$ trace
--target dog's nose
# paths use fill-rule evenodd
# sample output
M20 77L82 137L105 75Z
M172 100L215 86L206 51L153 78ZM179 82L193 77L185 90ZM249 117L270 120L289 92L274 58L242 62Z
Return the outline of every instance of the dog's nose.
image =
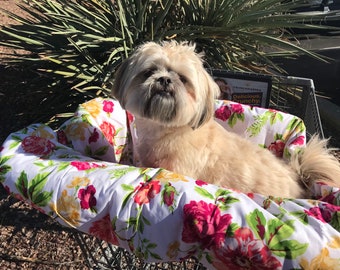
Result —
M163 86L167 86L171 83L171 79L168 77L164 76L159 78L158 79L157 81Z

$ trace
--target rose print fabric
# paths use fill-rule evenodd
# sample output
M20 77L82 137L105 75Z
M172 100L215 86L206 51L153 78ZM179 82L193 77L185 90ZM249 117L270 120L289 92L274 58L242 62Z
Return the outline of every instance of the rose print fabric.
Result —
M212 185L200 180L181 175L159 168L138 168L131 165L133 144L138 138L134 127L133 116L125 112L115 100L97 98L81 105L73 117L65 123L56 131L42 124L35 124L9 135L0 150L0 180L7 191L18 199L30 202L35 208L57 220L62 224L95 236L107 242L124 248L148 261L176 261L195 256L209 269L340 269L340 187L332 187L322 183L315 184L314 189L315 200L282 198L250 193L242 193ZM304 147L306 140L305 126L300 119L291 115L268 109L251 107L227 101L216 101L215 118L223 127L242 136L267 149L280 158L289 159L291 153Z

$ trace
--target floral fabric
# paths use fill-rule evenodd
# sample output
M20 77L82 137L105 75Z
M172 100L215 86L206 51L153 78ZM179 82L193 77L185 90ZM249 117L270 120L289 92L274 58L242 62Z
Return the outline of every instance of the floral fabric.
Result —
M42 124L35 124L9 135L0 150L0 181L9 193L21 200L26 200L40 211L56 219L62 224L93 235L112 244L123 247L148 261L173 261L195 256L209 269L340 269L340 188L317 183L314 188L316 200L281 198L250 193L246 194L212 185L205 182L158 168L138 168L130 165L134 143L138 138L134 127L133 116L124 111L115 100L97 98L81 105L75 115L56 131ZM281 112L247 106L227 101L216 101L215 117L219 123L229 130L235 132L272 152L279 157L289 159L290 154L305 146L305 126L299 118Z

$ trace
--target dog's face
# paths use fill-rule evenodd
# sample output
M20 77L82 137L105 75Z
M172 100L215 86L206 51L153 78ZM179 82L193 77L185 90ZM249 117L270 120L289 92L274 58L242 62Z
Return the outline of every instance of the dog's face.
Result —
M137 49L134 54L123 63L116 74L115 78L115 82L112 93L114 97L118 99L123 107L137 117L148 118L166 126L181 126L188 125L195 129L213 117L214 100L219 94L219 89L214 81L206 71L203 66L201 55L195 53L195 46L171 41L172 42L165 42L160 45L153 42L146 43Z

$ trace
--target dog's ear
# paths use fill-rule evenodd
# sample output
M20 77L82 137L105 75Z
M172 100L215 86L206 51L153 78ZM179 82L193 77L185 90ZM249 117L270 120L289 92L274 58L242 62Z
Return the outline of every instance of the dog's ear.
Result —
M198 128L207 122L214 116L215 100L220 94L220 90L218 86L213 79L206 70L202 67L202 73L200 77L201 81L200 86L204 88L202 90L201 88L202 98L201 96L202 99L200 103L200 107L197 116L192 119L191 126L194 129Z
M115 71L114 77L114 81L113 86L111 92L111 96L112 96L120 102L123 107L125 102L124 99L124 91L125 83L126 78L124 76L129 66L129 59L125 59L121 64L116 72Z

